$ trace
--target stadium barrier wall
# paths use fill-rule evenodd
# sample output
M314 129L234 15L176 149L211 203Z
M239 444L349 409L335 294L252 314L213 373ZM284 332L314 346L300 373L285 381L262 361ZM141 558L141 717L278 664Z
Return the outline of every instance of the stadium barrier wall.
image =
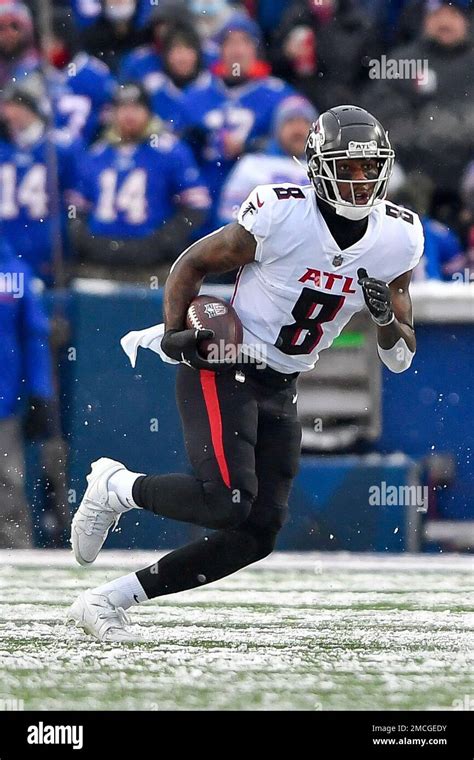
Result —
M400 551L417 547L409 529L410 517L405 506L369 505L369 487L385 482L397 487L413 483L414 464L437 454L449 454L456 460L455 484L439 490L436 507L441 518L456 520L474 519L472 454L474 447L473 407L474 375L474 286L429 284L413 290L417 328L418 352L411 370L399 376L383 371L383 423L381 436L370 456L304 456L291 498L291 518L281 533L279 549L330 549ZM69 293L45 295L49 310L60 297L72 324L72 335L61 356L61 396L64 428L70 449L68 489L71 511L75 509L84 489L84 478L93 459L104 455L124 461L131 470L159 473L189 471L174 396L175 367L163 363L155 353L140 349L136 369L132 368L118 341L129 330L145 328L162 320L162 291L95 281L78 281ZM179 545L201 534L200 530L146 513L134 512L124 516L121 529L108 539L109 548L165 548ZM38 546L47 542L34 448L28 450L28 489L39 527L36 538ZM228 289L205 287L206 292L228 294ZM412 529L421 519L413 514Z

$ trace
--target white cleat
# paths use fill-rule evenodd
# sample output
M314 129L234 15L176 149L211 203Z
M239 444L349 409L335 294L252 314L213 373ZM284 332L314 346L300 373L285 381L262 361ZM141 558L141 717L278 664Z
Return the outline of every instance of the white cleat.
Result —
M123 506L119 501L115 493L111 493L108 489L108 481L117 471L126 469L122 463L108 458L101 458L91 464L91 471L87 477L88 486L80 505L73 518L71 529L71 542L76 560L80 565L88 565L94 562L102 547L112 526L116 527L120 518L121 514L132 509L134 505Z
M82 629L99 640L106 642L124 642L137 640L127 628L131 621L122 608L115 606L106 595L96 593L91 590L87 590L79 595L68 611L67 620L75 623L77 627Z

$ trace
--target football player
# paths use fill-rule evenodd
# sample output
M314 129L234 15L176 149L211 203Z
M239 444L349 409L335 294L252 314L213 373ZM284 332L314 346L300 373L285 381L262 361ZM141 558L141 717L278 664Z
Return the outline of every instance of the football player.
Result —
M216 531L168 554L153 565L82 593L70 609L70 618L101 640L129 639L124 610L145 600L209 584L269 555L287 515L289 490L298 468L301 432L296 405L297 374L313 369L320 351L328 348L355 312L367 307L376 326L380 360L395 373L409 369L416 347L409 288L411 272L423 253L422 227L417 215L384 200L395 157L387 133L377 119L363 109L350 105L336 107L322 114L309 133L306 152L310 185L301 186L289 184L257 186L240 208L239 219L190 246L174 264L165 289L165 328L160 350L178 363L177 398L187 450L195 474L151 475L129 471L122 463L104 457L93 463L86 493L72 523L72 544L77 561L84 565L94 562L112 525L127 511L139 508ZM206 274L223 272L241 266L232 303L244 325L243 359L229 371L218 372L199 353L200 340L210 337L209 331L185 329L186 313ZM265 368L250 360L266 353Z

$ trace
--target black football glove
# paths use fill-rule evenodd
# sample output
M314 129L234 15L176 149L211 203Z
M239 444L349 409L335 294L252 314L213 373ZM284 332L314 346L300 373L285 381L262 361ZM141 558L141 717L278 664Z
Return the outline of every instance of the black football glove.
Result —
M171 329L164 333L161 343L161 347L165 354L171 358L181 363L184 363L196 369L201 369L216 370L216 364L208 361L201 356L198 351L200 341L214 337L214 331L207 329L187 329L183 330Z
M50 438L53 435L52 402L44 398L31 396L28 400L23 423L23 431L27 440L34 440Z
M358 282L362 289L365 302L374 322L380 326L386 325L393 321L394 316L393 312L391 295L389 287L385 282L368 276L367 270L360 268L357 270Z

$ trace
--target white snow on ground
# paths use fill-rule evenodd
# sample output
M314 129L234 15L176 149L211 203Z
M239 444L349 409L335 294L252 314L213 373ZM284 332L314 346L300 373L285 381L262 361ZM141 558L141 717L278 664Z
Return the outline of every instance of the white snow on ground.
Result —
M91 569L76 566L69 551L35 551L27 552L0 551L0 699L22 698L26 709L298 709L319 710L346 709L454 709L461 704L474 704L474 559L468 556L434 555L275 554L263 562L212 585L151 601L131 611L137 643L124 645L100 644L64 622L65 613L78 591L156 561L158 553L104 551Z

